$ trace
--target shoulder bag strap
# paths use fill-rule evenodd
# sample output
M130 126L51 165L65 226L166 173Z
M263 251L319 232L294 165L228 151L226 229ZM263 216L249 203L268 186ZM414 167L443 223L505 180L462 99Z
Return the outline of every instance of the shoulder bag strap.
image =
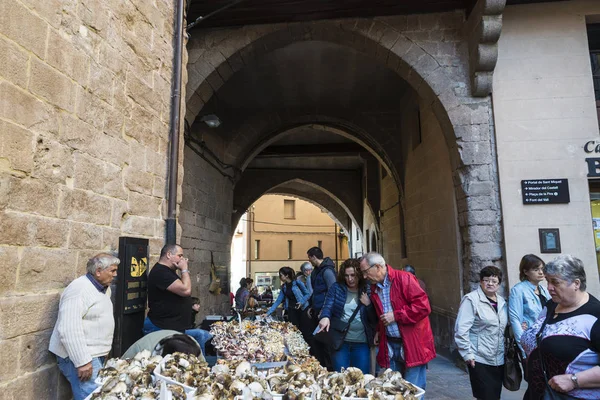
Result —
M350 325L355 318L358 312L363 305L359 299L359 303L358 305L349 319L347 323L347 325L345 329L344 328L344 333L346 333L349 329Z
M536 341L541 363L543 375L545 380L547 386L549 381L547 373L546 363L545 363L541 347L541 344L543 332L546 326L552 312L548 306L547 309L547 313L543 323L541 327L536 335Z

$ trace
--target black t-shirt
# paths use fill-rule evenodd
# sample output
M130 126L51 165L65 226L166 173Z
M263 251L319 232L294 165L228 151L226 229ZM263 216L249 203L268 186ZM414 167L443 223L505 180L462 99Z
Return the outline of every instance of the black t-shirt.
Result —
M170 285L178 279L180 279L176 272L164 265L157 263L150 272L148 278L148 301L149 309L148 316L153 324L162 329L168 329L183 332L190 327L191 310L190 298L180 296L167 290Z
M497 301L495 301L490 298L486 296L486 297L489 301L491 305L496 313L498 312L498 305Z
M285 284L285 295L288 299L288 305L295 305L296 301L295 296L292 289L292 283L289 283Z
M600 302L590 294L589 301L572 312L555 314L556 304L550 299L547 304L546 315L536 321L529 330L524 332L521 342L528 354L527 363L531 399L541 399L546 388L540 360L540 350L537 346L536 335L540 330L544 319L548 318L548 322L543 332L541 343L541 351L549 378L558 375L586 370L600 364ZM575 398L600 399L600 388L576 390L568 393Z

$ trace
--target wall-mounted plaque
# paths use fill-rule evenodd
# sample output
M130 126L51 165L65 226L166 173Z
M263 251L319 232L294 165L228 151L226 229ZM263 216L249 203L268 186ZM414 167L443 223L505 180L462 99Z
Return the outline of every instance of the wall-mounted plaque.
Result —
M560 204L569 203L570 199L568 183L568 179L538 179L534 180L521 180L522 196L522 200L524 205L533 204Z
M540 251L542 253L561 253L561 248L559 230L560 229L554 228L550 229L539 229Z

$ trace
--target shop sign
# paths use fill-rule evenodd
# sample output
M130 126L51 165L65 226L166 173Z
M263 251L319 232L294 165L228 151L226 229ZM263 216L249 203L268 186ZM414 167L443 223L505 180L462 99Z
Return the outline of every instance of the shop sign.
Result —
M591 157L585 159L588 169L588 173L587 177L600 178L600 157ZM589 154L593 153L600 156L600 141L592 140L588 140L583 147L585 153Z
M522 180L521 183L523 204L562 204L570 202L570 197L568 183L568 179L538 179L536 180Z

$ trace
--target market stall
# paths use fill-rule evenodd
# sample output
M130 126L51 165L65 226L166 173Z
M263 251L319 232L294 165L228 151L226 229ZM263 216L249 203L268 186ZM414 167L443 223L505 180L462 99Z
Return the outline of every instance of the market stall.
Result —
M287 322L245 321L217 322L211 325L214 346L219 352L217 363L211 367L205 362L192 355L176 353L165 357L153 356L148 352L140 353L132 360L111 359L99 375L98 382L101 386L89 398L99 400L144 400L148 399L201 400L229 399L233 400L276 399L300 399L331 400L336 399L409 400L421 398L425 391L404 380L399 372L385 370L377 377L364 373L356 368L349 368L339 372L328 372L308 353L309 348L296 327Z

